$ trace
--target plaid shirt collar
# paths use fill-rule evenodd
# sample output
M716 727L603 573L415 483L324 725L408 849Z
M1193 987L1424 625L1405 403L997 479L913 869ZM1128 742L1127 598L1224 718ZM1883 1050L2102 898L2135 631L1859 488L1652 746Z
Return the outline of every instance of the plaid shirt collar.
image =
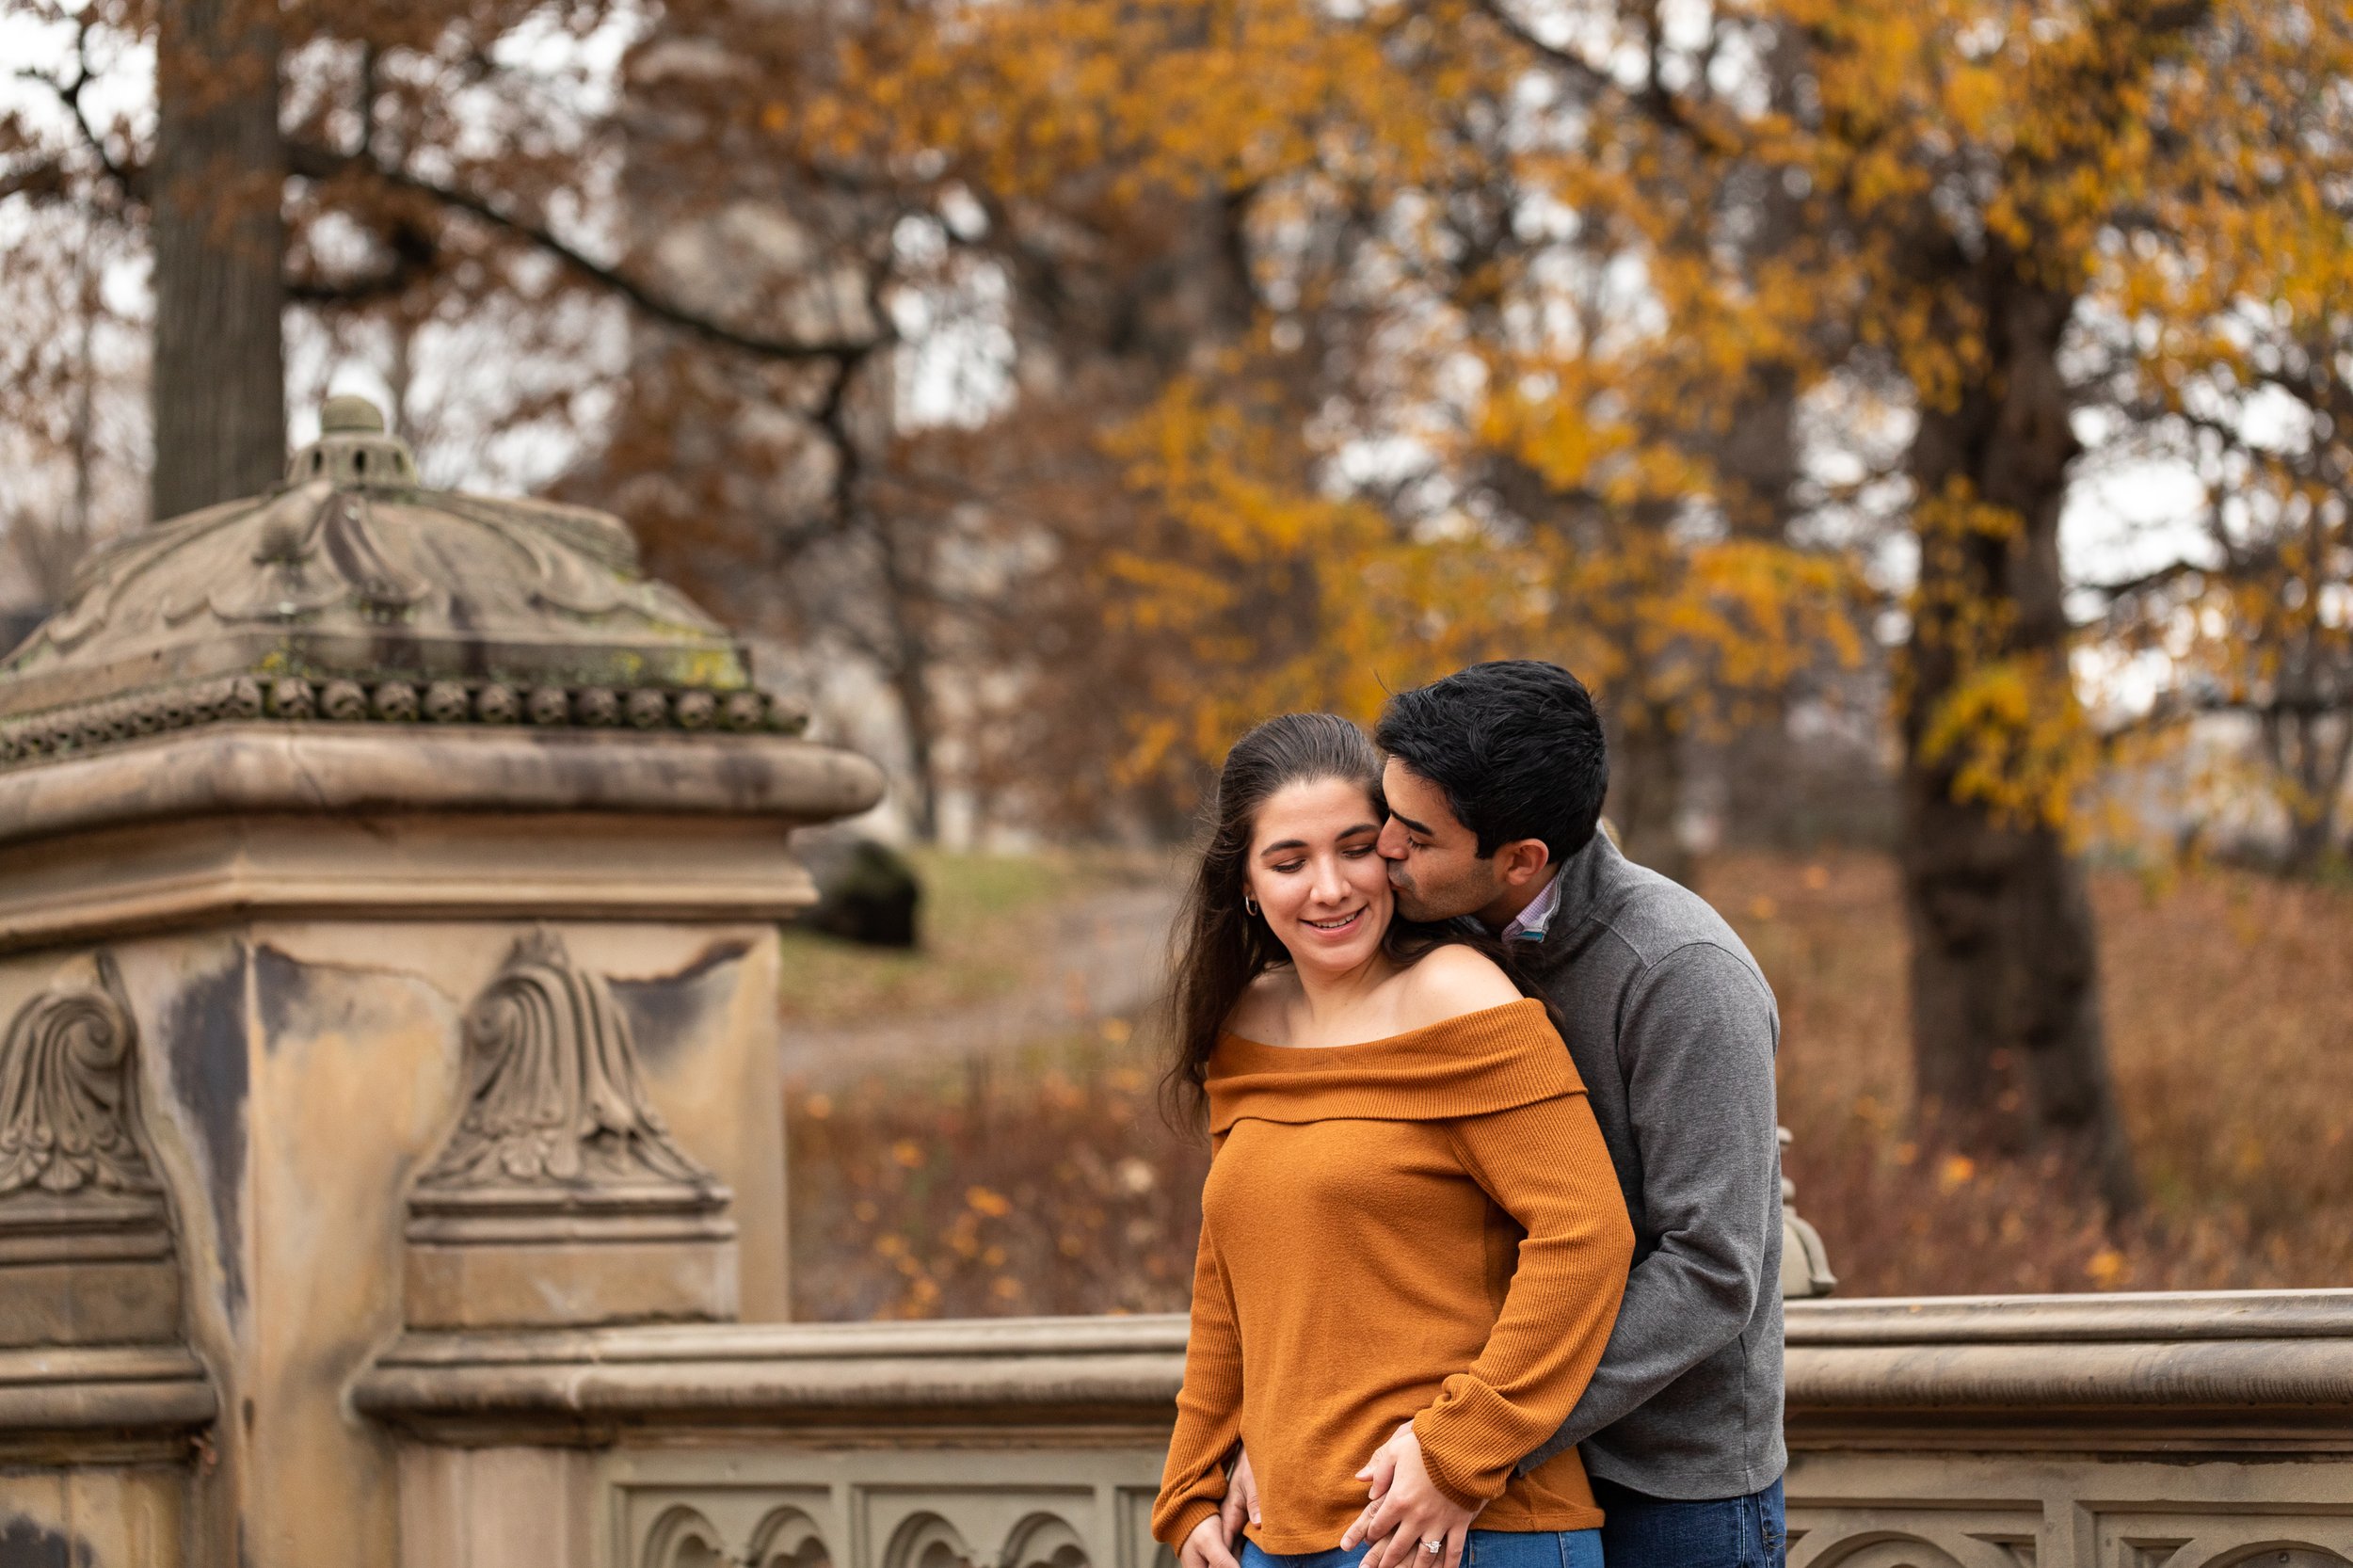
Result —
M1543 889L1534 900L1507 924L1502 933L1503 940L1545 940L1549 925L1559 907L1561 890L1560 868L1556 868Z

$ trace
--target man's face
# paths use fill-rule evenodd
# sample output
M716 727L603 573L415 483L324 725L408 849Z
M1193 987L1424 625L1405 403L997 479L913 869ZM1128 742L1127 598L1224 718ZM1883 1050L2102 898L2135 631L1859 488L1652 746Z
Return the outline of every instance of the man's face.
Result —
M1479 913L1504 894L1497 858L1478 856L1476 835L1458 821L1442 790L1392 757L1384 764L1383 788L1389 815L1377 840L1401 916L1417 921L1433 921Z

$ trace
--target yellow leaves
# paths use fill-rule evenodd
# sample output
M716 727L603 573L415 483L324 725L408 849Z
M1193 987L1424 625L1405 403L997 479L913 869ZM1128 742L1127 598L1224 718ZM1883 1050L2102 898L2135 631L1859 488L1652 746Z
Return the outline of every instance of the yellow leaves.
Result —
M1924 762L1951 771L1953 797L1987 808L1997 818L2023 825L2059 829L2073 825L2075 802L2098 771L2097 740L2078 701L2062 654L2021 654L1983 661L1967 669L1928 716L1919 750Z

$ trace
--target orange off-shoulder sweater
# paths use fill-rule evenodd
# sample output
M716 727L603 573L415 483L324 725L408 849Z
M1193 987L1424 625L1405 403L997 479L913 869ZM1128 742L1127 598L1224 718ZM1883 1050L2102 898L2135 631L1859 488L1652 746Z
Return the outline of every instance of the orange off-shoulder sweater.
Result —
M1188 1352L1174 1435L1152 1520L1154 1537L1175 1547L1217 1509L1237 1441L1246 1444L1259 1489L1262 1521L1247 1534L1269 1553L1333 1549L1367 1499L1355 1474L1401 1422L1412 1419L1433 1483L1460 1505L1485 1502L1477 1528L1532 1531L1593 1528L1602 1521L1574 1447L1521 1477L1513 1468L1564 1421L1603 1352L1627 1276L1634 1239L1611 1164L1567 1051L1538 1001L1524 1000L1385 1039L1331 1048L1276 1048L1227 1034L1208 1067L1214 1155L1204 1192Z

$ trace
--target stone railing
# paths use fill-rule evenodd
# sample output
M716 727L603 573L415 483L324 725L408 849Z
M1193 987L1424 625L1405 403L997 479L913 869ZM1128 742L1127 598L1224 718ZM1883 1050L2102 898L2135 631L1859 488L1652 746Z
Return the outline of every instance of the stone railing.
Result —
M403 1568L476 1568L602 1564L633 1568L1147 1568L1164 1557L1147 1530L1184 1352L1184 1320L1154 1317L916 1323L610 1329L566 1333L410 1335L394 1345L356 1389L356 1406L402 1432Z
M404 1564L601 1564L608 1568L1149 1568L1163 1558L1145 1528L1182 1358L1182 1319L1111 1319L408 1335L356 1387L356 1406L401 1433ZM2342 1291L1792 1304L1788 1320L1791 1562L1802 1568L2219 1568L2353 1564L2353 1290Z

